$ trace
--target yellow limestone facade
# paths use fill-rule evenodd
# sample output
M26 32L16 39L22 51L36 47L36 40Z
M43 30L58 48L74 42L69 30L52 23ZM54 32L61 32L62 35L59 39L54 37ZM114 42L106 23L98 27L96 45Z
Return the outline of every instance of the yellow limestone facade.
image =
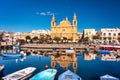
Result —
M51 38L54 39L54 37L60 37L62 40L65 36L65 38L70 39L74 41L77 41L79 38L77 28L77 19L76 14L74 14L72 24L70 22L66 16L66 19L61 21L58 26L57 24L56 26L56 20L54 15L52 16L51 25Z

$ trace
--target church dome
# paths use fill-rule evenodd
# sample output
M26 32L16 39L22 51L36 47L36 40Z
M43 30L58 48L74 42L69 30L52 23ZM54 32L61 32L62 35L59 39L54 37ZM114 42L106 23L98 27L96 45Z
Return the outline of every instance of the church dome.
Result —
M67 17L66 20L61 21L59 26L71 26L70 22L69 21Z

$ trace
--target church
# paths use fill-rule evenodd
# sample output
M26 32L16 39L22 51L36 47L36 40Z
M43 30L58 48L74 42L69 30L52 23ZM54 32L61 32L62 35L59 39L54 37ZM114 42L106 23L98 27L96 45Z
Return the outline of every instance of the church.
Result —
M78 40L79 38L77 28L77 19L76 14L74 14L73 19L72 25L66 16L66 19L61 21L58 26L57 24L56 26L56 20L54 15L52 16L51 25L51 38L54 39L54 37L60 37L62 39L67 38L65 39L72 40L74 42Z

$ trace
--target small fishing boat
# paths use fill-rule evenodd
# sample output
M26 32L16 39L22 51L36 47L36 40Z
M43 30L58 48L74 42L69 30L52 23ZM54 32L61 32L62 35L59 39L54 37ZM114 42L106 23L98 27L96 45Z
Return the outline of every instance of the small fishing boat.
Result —
M45 70L41 72L40 72L28 80L54 80L55 76L57 72L57 70L55 69L48 69L46 70Z
M4 77L2 77L2 80L24 80L28 78L33 74L36 69L35 67L29 67L24 69L23 69L15 72Z
M58 79L59 80L82 80L82 78L76 74L69 70L66 71L59 76Z
M98 50L98 54L110 54L110 51L106 50Z
M4 69L4 65L0 65L0 75L2 73Z
M2 55L4 57L22 57L22 54L18 53L13 53L3 52Z
M73 49L66 49L65 53L67 53L71 54L75 52Z
M101 76L100 79L101 80L120 80L118 78L108 75L103 75L105 76Z

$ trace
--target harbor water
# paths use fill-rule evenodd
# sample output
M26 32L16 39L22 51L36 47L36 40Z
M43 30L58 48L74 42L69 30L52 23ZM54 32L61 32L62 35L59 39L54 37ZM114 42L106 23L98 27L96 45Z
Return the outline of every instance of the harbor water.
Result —
M102 60L98 57L97 57L93 60L86 60L85 61L84 56L76 56L77 59L74 58L74 60L70 61L72 60L65 60L64 62L62 59L60 63L60 59L56 60L54 59L56 58L52 58L54 57L50 55L48 56L42 56L34 55L36 56L30 55L28 56L23 59L19 58L17 59L13 59L3 58L1 55L0 60L0 65L5 65L5 68L3 72L3 76L5 76L21 69L32 66L32 67L36 67L38 69L35 71L35 75L36 74L41 71L45 70L45 66L48 65L49 68L53 68L57 69L57 73L55 77L55 80L57 80L59 75L65 71L69 69L70 70L74 72L80 76L83 80L100 80L100 78L99 77L104 75L107 74L111 75L115 77L120 78L120 61L100 61ZM63 59L66 57L62 56ZM71 57L70 55L69 57ZM77 63L76 61L77 60Z

